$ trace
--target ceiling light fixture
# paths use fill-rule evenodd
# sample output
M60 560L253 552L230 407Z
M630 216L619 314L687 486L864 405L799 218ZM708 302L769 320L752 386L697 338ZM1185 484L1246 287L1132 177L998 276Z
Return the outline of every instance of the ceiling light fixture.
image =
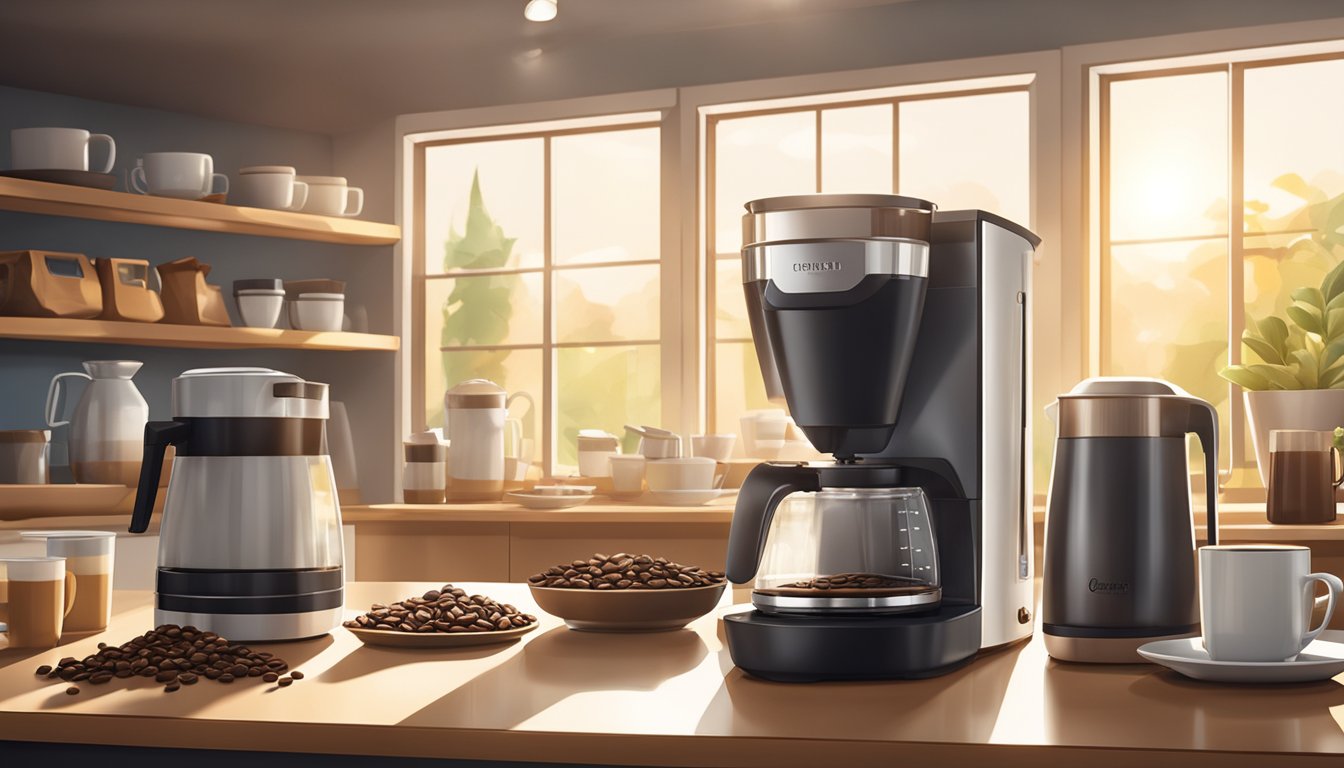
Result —
M558 13L558 0L528 0L524 10L524 15L527 20L535 22L545 22L554 19Z

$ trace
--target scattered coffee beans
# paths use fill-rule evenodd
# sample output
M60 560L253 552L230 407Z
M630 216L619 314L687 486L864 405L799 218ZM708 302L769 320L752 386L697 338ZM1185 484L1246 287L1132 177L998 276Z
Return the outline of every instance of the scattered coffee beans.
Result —
M70 695L76 695L80 693L80 688L73 686L66 688L65 694Z
M97 653L80 660L70 657L62 658L54 668L46 664L37 668L37 675L73 682L108 683L112 678L147 677L165 685L164 692L175 692L183 685L194 685L201 676L227 683L241 677L272 675L272 681L288 670L288 663L268 652L256 652L245 646L232 643L219 635L190 626L164 625L116 647L99 642ZM72 686L65 692L74 696L81 689Z
M538 621L534 615L522 613L513 605L500 603L481 595L468 596L464 590L445 583L441 589L428 591L421 596L408 598L390 605L374 604L368 612L344 623L345 627L417 633L447 632L451 633L500 631L528 626ZM291 679L302 679L302 673L295 672ZM278 684L287 685L286 679L281 679Z
M616 589L672 589L702 587L720 584L724 581L724 574L717 571L709 571L693 566L684 566L661 557L620 553L613 556L598 553L585 560L575 560L570 563L554 566L527 579L532 586L575 589L609 590Z

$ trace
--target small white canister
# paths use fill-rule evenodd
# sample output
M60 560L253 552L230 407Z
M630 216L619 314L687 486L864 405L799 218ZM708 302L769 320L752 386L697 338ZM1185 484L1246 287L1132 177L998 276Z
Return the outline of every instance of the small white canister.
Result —
M460 383L446 392L445 410L449 443L449 466L447 482L447 498L451 501L489 501L501 499L503 493L505 446L504 432L508 398L505 390L493 382L483 379L472 379Z
M411 435L404 443L403 496L406 504L442 504L445 499L446 476L445 472L448 446L433 432L422 432Z
M594 478L612 477L610 458L620 454L620 443L616 436L602 430L594 429L581 429L576 437L578 460L578 468L580 476Z

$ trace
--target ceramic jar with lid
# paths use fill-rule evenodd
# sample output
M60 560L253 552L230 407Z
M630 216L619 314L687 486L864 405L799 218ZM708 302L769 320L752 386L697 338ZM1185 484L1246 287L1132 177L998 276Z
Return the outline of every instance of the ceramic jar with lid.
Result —
M404 441L403 498L407 504L442 504L445 498L446 478L445 473L448 447L434 431L414 433Z

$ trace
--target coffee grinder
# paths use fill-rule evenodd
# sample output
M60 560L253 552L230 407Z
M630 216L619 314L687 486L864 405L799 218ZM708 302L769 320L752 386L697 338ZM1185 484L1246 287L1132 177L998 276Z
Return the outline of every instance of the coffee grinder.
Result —
M1040 238L1015 223L981 210L939 212L927 201L902 196L821 194L770 198L749 202L744 220L743 277L752 334L769 394L785 399L795 421L819 451L833 455L834 462L761 464L748 475L738 496L730 533L726 575L735 583L753 582L753 610L724 616L727 642L734 663L755 676L782 681L912 678L943 674L969 661L978 650L1026 638L1032 630L1031 428L1025 414L1030 400L1030 261Z

